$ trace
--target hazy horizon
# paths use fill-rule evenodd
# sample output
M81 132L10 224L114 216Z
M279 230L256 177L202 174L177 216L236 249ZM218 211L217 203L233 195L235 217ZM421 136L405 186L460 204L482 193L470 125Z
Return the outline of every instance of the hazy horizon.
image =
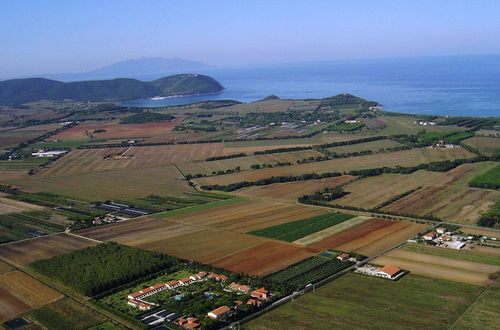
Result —
M500 54L500 3L496 1L421 1L417 3L404 3L393 1L342 3L326 1L309 2L265 1L240 2L224 1L213 2L205 1L149 1L145 3L136 1L66 1L57 0L38 2L22 0L0 3L2 56L0 60L0 78L62 73L84 72L122 61L144 57L182 58L201 62L220 67L262 65L281 63L455 55Z

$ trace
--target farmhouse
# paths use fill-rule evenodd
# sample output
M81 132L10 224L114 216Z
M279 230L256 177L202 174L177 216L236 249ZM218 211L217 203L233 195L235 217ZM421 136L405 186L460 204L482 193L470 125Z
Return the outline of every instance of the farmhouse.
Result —
M350 255L346 253L343 253L339 255L338 254L337 259L338 259L342 261L348 260L350 257Z
M234 282L233 281L230 285L229 283L229 289L233 290L234 291L239 291L244 293L248 293L252 290L251 289L248 285L241 285Z
M437 234L432 232L430 232L422 236L424 238L422 239L429 240L433 240L437 238Z
M262 305L262 302L258 300L254 299L249 299L247 302L247 304L254 306L259 307Z
M383 277L387 278L392 279L396 278L401 272L402 270L399 268L395 266L391 265L386 265L378 270L377 275Z
M199 272L198 274L194 274L189 277L194 281L196 280L200 280L208 275L207 274L206 272Z
M217 319L231 312L231 308L227 306L222 306L218 308L211 311L207 313L207 316L212 319Z
M439 234L445 234L447 231L447 229L443 227L438 227L437 229L436 227L436 232Z
M263 300L267 299L269 295L269 292L264 288L259 288L261 289L257 289L251 292L251 297L257 298Z
M228 278L228 277L224 275L218 274L212 272L208 274L208 278L212 278L216 280L216 281L220 281L225 282Z

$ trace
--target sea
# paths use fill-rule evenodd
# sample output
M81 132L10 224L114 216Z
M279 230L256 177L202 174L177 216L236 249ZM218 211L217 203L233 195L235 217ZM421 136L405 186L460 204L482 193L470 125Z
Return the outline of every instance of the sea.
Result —
M204 70L197 73L209 75L219 81L226 88L221 94L151 100L147 99L127 101L122 105L136 107L160 107L187 104L210 100L231 99L243 102L253 102L273 94L284 99L317 99L344 93L349 93L382 104L384 110L403 113L466 116L500 117L500 55L475 55L471 56L451 56L356 60L292 63L239 67L217 67Z

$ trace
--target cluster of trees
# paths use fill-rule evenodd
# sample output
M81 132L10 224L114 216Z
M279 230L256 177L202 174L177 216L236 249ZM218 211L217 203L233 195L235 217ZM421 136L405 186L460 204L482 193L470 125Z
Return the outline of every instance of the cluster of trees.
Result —
M477 224L481 226L488 227L496 228L500 227L500 201L497 201L492 209L488 212L483 214Z
M363 108L367 108L371 106L377 106L378 104L377 102L369 101L363 99L347 93L343 93L338 95L322 99L320 103L320 107L326 107L326 106L330 107L346 105L354 105L358 104Z
M469 186L478 188L491 189L500 189L500 165L499 165L479 175L469 182Z
M197 178L206 177L219 175L228 174L239 172L241 171L241 167L239 166L238 166L233 169L221 170L217 171L213 171L212 170L211 175L203 173L191 174L186 174L185 177L188 180L192 180L190 179Z
M237 158L248 156L247 154L243 153L238 153L236 154L225 155L219 156L210 157L206 159L204 160L206 161L211 161L228 159Z
M443 120L439 122L439 125L453 125L470 128L476 130L482 128L492 128L496 125L500 124L500 120L497 118L488 118L466 117L448 117Z
M323 161L330 160L330 157L326 156L318 156L314 157L312 156L308 158L304 158L296 161L297 164L302 164L314 162L318 162Z
M319 201L331 201L342 197L350 193L345 191L344 191L342 187L341 186L337 186L337 187L330 188L326 188L321 191L316 191L314 194L310 195L304 195L297 200L302 203L308 203L306 202L310 200Z
M304 146L302 147L297 147L283 148L271 149L260 151L256 151L252 154L257 155L272 154L276 153L293 152L297 151L310 150L314 148L311 146Z
M181 263L179 259L162 254L122 245L115 243L103 243L96 246L78 250L48 259L38 260L29 265L34 269L42 274L58 281L82 294L90 296L97 294L157 271L175 266Z
M420 189L421 189L421 186L419 186L415 188L397 195L390 199L380 204L376 207L376 209L380 209L398 200L403 198Z
M352 123L338 122L328 127L327 130L334 131L344 131L351 132L359 129L365 126L363 123Z
M293 165L292 164L291 162L278 162L275 164L265 164L267 163L261 164L253 164L249 167L252 169L269 168L285 166Z
M137 124L153 122L158 122L169 121L175 118L175 117L169 114L165 114L153 112L143 112L126 117L119 123L124 124Z
M204 190L217 190L224 191L228 192L237 190L246 187L267 185L275 183L280 183L311 180L340 176L343 173L335 172L328 172L320 174L314 173L305 174L297 176L274 176L269 178L263 179L256 181L246 181L234 183L227 185L206 185L200 187Z

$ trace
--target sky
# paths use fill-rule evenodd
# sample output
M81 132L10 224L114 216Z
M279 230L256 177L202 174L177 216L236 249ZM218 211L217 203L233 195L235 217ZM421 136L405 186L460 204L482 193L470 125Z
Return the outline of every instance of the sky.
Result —
M329 0L255 0L251 1L235 0L163 0L43 0L0 1L0 78L47 73L83 72L120 61L144 57L180 57L218 66L230 66L344 59L473 54L500 54L500 0L420 0L416 1L396 0L355 0L351 1Z

